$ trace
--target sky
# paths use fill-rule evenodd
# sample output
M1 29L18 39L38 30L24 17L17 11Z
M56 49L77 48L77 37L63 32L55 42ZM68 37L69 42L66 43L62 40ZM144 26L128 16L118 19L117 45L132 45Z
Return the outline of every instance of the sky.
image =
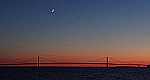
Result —
M108 56L114 59L122 61L145 63L147 64L150 63L150 21L150 0L0 0L0 63L11 62L16 62L20 61L23 62L29 60L38 56L46 57L49 61L62 62L70 61L71 62L76 62L101 61L100 59ZM52 15L48 14L48 9L55 9L56 14Z

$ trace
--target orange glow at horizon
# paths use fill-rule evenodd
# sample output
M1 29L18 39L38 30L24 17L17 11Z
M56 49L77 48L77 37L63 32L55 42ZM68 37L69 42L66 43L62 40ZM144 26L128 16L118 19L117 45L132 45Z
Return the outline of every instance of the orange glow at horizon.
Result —
M40 62L80 62L78 63L83 62L106 62L106 56L108 55L104 55L88 54L75 54L77 55L69 54L58 54L60 55L52 54L44 54L46 55L42 55L40 56L39 54L40 58ZM148 56L146 55L132 55L132 54L128 56L119 55L107 56L111 58L109 58L110 62L115 63L136 63L149 64L150 62L150 60ZM16 55L15 59L14 57L10 58L7 58L7 61L6 58L2 58L0 59L0 63L17 63L32 62L36 62L37 60L37 58L38 54L37 56L29 55Z
M82 63L95 62L106 62L106 58L108 55L109 59L109 62L112 63L126 63L131 64L135 63L142 64L150 64L150 60L149 57L148 52L143 53L141 52L133 51L125 52L122 54L117 54L120 53L119 51L117 52L114 51L112 56L111 54L113 53L109 51L101 52L72 52L73 53L69 52L63 52L57 51L57 52L41 53L36 54L36 56L34 53L26 54L25 56L25 53L21 54L16 54L15 56L7 58L6 60L6 58L2 58L0 59L0 63L22 63L35 62L33 63L37 62L37 56L40 56L40 61L41 63L46 62L54 63L57 62L69 62L73 63L75 62L80 63L84 62ZM98 65L69 65L72 66L100 66ZM60 66L64 66L66 65L62 65Z

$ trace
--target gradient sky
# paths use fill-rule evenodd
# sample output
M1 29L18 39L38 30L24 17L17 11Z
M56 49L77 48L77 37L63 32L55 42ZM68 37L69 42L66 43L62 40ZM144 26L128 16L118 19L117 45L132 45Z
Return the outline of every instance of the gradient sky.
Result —
M116 59L122 59L126 61L133 61L138 62L150 63L150 0L0 0L0 58L1 62L10 62L14 59L19 58L22 60L34 57L38 55L47 57L51 60L58 61L74 61L78 62L87 61L97 61L102 57L109 56ZM55 16L48 15L48 8L55 8L56 12Z

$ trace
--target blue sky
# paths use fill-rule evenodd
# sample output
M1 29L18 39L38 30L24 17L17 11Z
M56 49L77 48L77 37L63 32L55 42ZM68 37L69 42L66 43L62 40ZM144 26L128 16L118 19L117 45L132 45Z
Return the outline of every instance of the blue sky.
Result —
M149 42L150 40L149 36L150 32L150 16L149 18L150 11L149 0L12 0L0 0L0 17L1 15L0 22L0 55L6 57L10 56L29 55L43 55L47 54L62 55L71 55L88 54L97 56L108 56L129 57L129 54L141 56L143 54L148 56L150 46ZM56 11L56 15L52 16L48 14L48 9L53 7Z

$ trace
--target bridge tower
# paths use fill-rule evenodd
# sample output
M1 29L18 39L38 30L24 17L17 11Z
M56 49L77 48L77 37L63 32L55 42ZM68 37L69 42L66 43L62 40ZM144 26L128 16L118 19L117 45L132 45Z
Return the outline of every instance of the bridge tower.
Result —
M38 55L37 60L37 67L39 70L40 64L40 57Z
M106 59L107 63L107 68L109 68L109 57L107 55Z

